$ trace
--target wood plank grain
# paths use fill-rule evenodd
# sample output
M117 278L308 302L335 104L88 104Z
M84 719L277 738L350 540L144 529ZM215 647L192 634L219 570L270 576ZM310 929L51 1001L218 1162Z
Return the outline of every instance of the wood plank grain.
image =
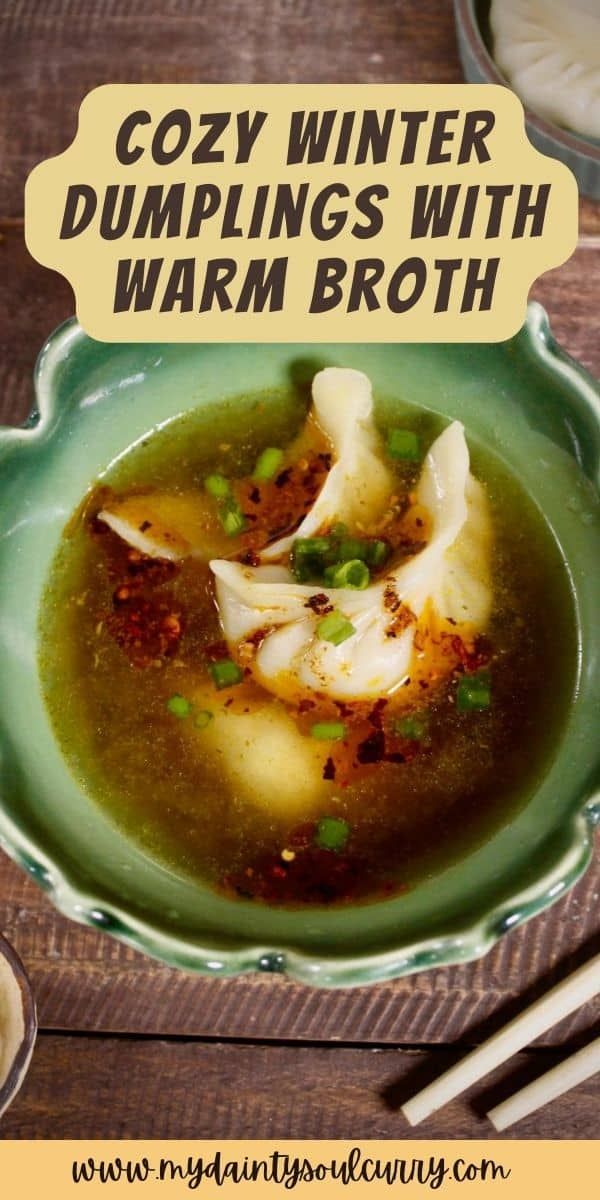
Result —
M53 909L46 897L4 855L0 859L0 909L3 932L19 952L33 981L42 1029L249 1039L398 1045L479 1041L598 948L597 914L600 891L600 854L592 867L576 887L553 908L507 936L484 958L472 963L429 971L373 987L327 991L313 990L276 975L251 974L238 979L203 978L170 969L97 932L68 921ZM588 1005L546 1034L540 1045L569 1045L600 1017L599 1001Z
M70 287L61 276L42 267L31 258L24 244L22 224L18 221L0 222L0 384L0 424L19 424L27 415L32 403L32 372L38 352L49 333L73 312L74 302ZM548 310L555 335L572 356L579 359L590 372L600 377L600 342L597 336L595 315L600 294L600 247L580 246L568 262L541 277L534 285L532 293Z
M498 1138L483 1112L505 1095L556 1064L556 1053L524 1053L412 1131L398 1109L401 1102L457 1058L449 1051L370 1051L320 1047L293 1047L77 1038L41 1036L24 1088L2 1121L1 1138L270 1138L344 1138ZM598 1136L599 1076L507 1131L506 1138L556 1138L583 1139Z
M242 0L227 0L216 8L206 0L175 0L167 6L160 0L130 0L125 6L104 0L72 0L67 9L58 0L40 5L36 0L23 0L17 5L3 6L0 40L3 80L0 92L0 158L4 165L0 190L0 214L15 216L22 212L24 179L36 162L62 151L74 136L80 99L92 88L106 82L288 82L301 81L320 82L453 82L461 80L450 0L405 0L395 5L386 0L357 0L325 5L312 0L291 4L284 0L262 0L259 6Z
M314 0L291 4L284 0L261 0L260 5L234 0L219 4L218 19L209 0L175 0L167 6L159 0L131 0L125 5L114 5L108 0L72 0L67 6L59 0L21 0L19 4L3 5L0 14L0 60L4 66L0 92L0 158L4 166L0 183L0 215L19 216L23 208L23 188L27 174L38 161L63 151L75 134L79 104L89 89L107 82L320 82L355 82L449 83L463 81L455 37L451 0L352 0L326 5ZM581 232L600 233L600 206L583 199L580 210Z

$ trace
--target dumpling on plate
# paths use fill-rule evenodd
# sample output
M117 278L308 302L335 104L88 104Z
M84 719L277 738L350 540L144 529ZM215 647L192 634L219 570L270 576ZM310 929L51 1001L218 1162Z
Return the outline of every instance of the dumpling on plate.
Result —
M503 0L492 0L490 16L495 61L525 105L549 120L589 138L600 139L600 0Z

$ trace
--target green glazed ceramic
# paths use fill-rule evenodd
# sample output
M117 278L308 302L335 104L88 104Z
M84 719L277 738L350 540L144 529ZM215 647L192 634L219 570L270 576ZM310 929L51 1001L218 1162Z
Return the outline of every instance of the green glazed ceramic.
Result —
M554 344L543 309L533 304L520 335L505 343L478 345L115 345L92 341L73 320L59 328L43 347L36 370L37 407L24 429L0 429L0 839L6 850L50 895L57 907L71 918L96 926L167 962L186 969L225 974L261 969L285 971L301 981L330 986L366 983L482 955L502 933L544 909L577 880L590 859L593 823L600 813L599 758L595 743L600 697L596 622L600 592L599 547L600 391L592 379ZM300 367L307 375L324 363L356 367L370 375L376 393L464 420L469 435L489 446L522 481L554 531L572 580L579 633L578 682L559 745L538 787L508 824L460 861L398 897L363 907L286 911L230 900L172 873L131 844L98 806L76 786L55 743L41 693L37 665L37 623L40 597L63 526L91 482L132 443L177 414L199 406L211 407L244 392L284 387Z

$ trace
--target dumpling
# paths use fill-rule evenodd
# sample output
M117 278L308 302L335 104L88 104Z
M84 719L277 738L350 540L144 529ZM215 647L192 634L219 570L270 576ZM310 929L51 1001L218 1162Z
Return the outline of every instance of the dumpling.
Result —
M351 369L327 368L316 374L313 383L313 414L332 445L335 461L315 502L294 534L280 539L262 550L260 556L266 563L287 554L296 536L309 536L335 520L345 521L354 528L367 525L382 514L392 490L393 479L380 454L379 439L373 420L373 402L370 381L363 373ZM191 556L205 561L231 550L230 539L214 525L214 503L197 491L174 494L153 490L107 501L97 517L120 537L145 556L178 560Z
M317 809L330 790L323 778L323 769L330 750L323 743L302 735L295 722L282 705L276 704L267 696L262 704L254 698L247 707L229 706L216 702L214 694L199 688L193 698L199 709L208 708L214 715L208 726L198 731L190 721L187 726L189 736L213 761L217 767L227 778L234 795L245 801L265 807L273 819L303 817Z
M362 372L344 368L325 368L315 375L312 386L313 414L334 448L335 461L315 502L294 534L280 539L261 551L262 561L271 561L280 557L289 550L295 538L311 536L331 522L342 521L353 527L365 526L382 514L392 490L393 479L379 452L379 439L373 419L373 401L370 380Z
M198 492L173 494L156 490L109 500L98 514L98 519L106 524L121 538L145 556L176 560L191 556L207 561L216 554L226 553L228 548L226 535L216 527L210 501Z
M267 689L285 698L295 689L309 689L343 700L370 698L391 694L409 679L415 636L420 620L429 621L432 612L438 621L473 634L485 629L491 610L490 564L491 530L486 493L470 473L469 456L462 425L455 421L436 439L426 458L417 490L417 501L430 513L431 535L427 547L364 590L319 588L333 606L349 620L355 631L337 646L318 637L317 628L320 620L308 603L316 587L297 583L287 568L279 566L250 567L217 559L210 564L216 579L217 600L226 639L231 646L259 630L265 633L252 665L255 676Z
M515 91L529 108L553 122L591 138L600 139L600 6L597 0L542 0L491 0L490 21L494 42L494 58Z

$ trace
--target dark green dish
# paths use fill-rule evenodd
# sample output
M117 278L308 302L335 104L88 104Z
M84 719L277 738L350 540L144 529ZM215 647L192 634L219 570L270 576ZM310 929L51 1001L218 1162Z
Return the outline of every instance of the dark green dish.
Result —
M543 309L533 304L521 334L507 343L479 345L226 345L110 345L91 341L72 320L55 332L43 348L36 371L37 409L24 429L0 430L0 687L3 700L0 728L0 837L6 850L48 891L57 907L70 917L98 927L175 966L225 975L255 969L284 971L305 982L331 986L373 982L432 966L473 958L485 952L502 933L543 909L575 882L590 859L593 824L600 812L597 730L600 699L598 656L600 396L596 383L554 344ZM376 393L459 419L519 477L554 531L572 581L579 632L578 684L559 745L535 793L485 844L407 893L381 903L346 908L287 911L231 901L151 861L111 823L106 814L78 788L56 745L42 698L37 663L37 629L39 601L63 526L90 484L124 450L156 426L191 408L215 405L240 393L285 387L292 373L326 363L358 367L371 377Z

